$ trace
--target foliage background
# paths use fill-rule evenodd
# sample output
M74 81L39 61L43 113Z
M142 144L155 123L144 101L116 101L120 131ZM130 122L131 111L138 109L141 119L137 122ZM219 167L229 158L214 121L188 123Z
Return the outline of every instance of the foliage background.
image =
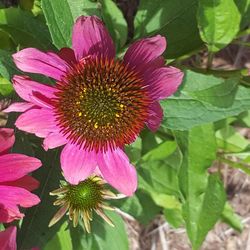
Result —
M249 141L242 133L242 128L250 128L250 95L248 70L244 68L242 64L232 65L228 68L215 67L216 59L227 49L234 45L246 48L250 45L248 41L250 18L250 0L157 0L123 1L101 0L96 1L86 0L20 0L16 7L6 8L6 2L0 2L0 92L2 100L17 100L11 84L11 77L15 74L21 74L12 62L11 54L25 47L34 47L44 50L56 50L71 45L71 33L74 20L80 15L97 15L103 19L116 43L118 55L122 55L130 42L142 37L160 34L167 37L168 47L165 56L167 62L180 68L186 73L183 84L175 95L161 102L164 112L164 118L161 128L154 135L145 129L138 140L126 148L132 162L138 167L139 188L135 196L112 204L124 212L123 218L133 218L143 225L147 225L160 216L171 228L185 228L192 249L199 249L207 234L221 220L237 231L241 231L243 227L242 220L236 214L228 201L230 197L223 181L225 169L233 168L249 176L250 152ZM76 230L65 220L48 230L47 224L57 209L52 206L53 198L49 196L49 192L58 187L61 177L58 156L59 149L45 153L42 149L40 140L31 135L16 131L17 139L13 151L35 156L43 160L43 167L33 174L42 183L37 191L42 201L39 205L26 211L26 216L20 224L18 235L18 244L20 249L26 249L35 246L48 250L57 249L90 249L125 250L129 248L129 242L123 219L114 213L110 214L116 226L114 230L97 218L93 221L93 234L86 234L80 225ZM17 115L9 115L7 126L12 127ZM37 80L53 84L51 80L37 75Z

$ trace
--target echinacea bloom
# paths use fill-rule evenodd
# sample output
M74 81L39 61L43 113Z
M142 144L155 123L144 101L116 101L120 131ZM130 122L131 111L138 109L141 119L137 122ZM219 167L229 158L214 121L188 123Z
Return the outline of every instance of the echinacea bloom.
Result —
M122 59L115 59L115 47L107 30L100 19L94 16L88 17L80 16L73 27L72 48L62 48L58 54L51 52L45 53L33 48L24 49L13 55L14 61L18 68L25 72L42 74L56 80L56 84L52 86L40 84L25 76L15 76L13 80L15 90L26 102L12 104L5 112L25 112L16 120L16 126L21 130L33 133L40 137L44 138L44 149L50 149L64 145L61 155L61 164L66 180L72 184L77 184L85 179L93 173L97 167L106 181L125 195L132 195L137 186L137 178L135 169L130 163L128 158L123 150L125 145L133 142L137 137L146 124L149 129L156 131L161 123L163 112L158 101L171 95L176 91L182 80L183 74L179 69L172 67L166 67L162 55L166 48L166 39L159 35L137 41L130 46Z
M8 250L15 250L17 249L16 240L16 235L17 231L16 227L12 226L10 226L5 230L0 232L0 243L1 249Z
M52 219L49 226L51 226L58 222L68 211L69 213L69 217L73 222L73 226L76 227L78 223L80 218L82 218L86 231L90 233L90 221L92 221L92 214L94 210L99 216L101 216L109 225L114 226L112 222L102 209L115 210L107 204L104 200L112 199L116 199L124 196L116 195L107 189L106 189L104 180L98 176L95 175L88 178L76 185L72 185L68 183L64 183L60 188L51 192L50 194L58 196L57 200L53 204L61 206L61 207Z
M14 130L6 128L1 128L0 131L0 222L8 223L14 220L23 218L24 214L20 213L18 205L19 206L26 208L33 206L39 203L40 199L35 195L30 192L38 187L39 182L32 177L27 175L29 173L35 170L41 166L41 162L38 159L20 154L12 153L7 153L14 143Z

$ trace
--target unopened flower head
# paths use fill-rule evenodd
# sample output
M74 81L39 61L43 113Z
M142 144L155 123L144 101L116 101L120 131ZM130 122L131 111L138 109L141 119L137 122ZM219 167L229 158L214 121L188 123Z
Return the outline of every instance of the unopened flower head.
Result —
M58 196L57 200L53 204L61 207L55 215L50 222L49 226L53 225L57 222L68 212L69 218L73 222L73 226L76 227L80 219L82 219L87 232L90 232L90 221L92 221L92 213L95 212L99 215L108 223L112 226L114 226L112 222L104 212L103 209L114 210L114 208L110 207L106 202L106 200L119 198L119 195L117 195L105 188L105 182L100 177L96 176L91 176L91 177L83 181L76 185L74 185L67 183L63 183L60 188L51 192L50 194Z
M14 61L18 68L26 72L43 74L56 80L56 84L52 86L38 83L26 76L15 76L13 80L15 90L26 102L12 104L5 112L25 112L16 120L16 125L19 129L33 133L40 137L44 138L44 149L50 149L64 145L61 155L61 164L66 180L70 183L75 185L93 174L97 166L105 180L115 188L126 195L132 195L137 187L137 178L135 169L130 163L124 151L124 146L133 142L145 125L152 131L156 131L162 122L163 113L159 101L171 95L176 91L182 80L183 74L179 69L165 66L165 62L162 55L166 48L166 39L159 35L134 42L128 49L122 59L115 57L115 47L111 38L102 21L94 16L80 16L73 27L72 48L63 48L57 54L52 52L45 53L33 48L26 48L13 55Z

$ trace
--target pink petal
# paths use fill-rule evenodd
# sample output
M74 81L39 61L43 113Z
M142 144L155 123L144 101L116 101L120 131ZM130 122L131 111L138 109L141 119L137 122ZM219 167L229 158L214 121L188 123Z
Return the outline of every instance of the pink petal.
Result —
M61 153L61 165L65 179L70 183L73 184L77 184L81 181L82 181L91 175L94 171L97 165L96 153L92 151L90 152L84 150L79 148L77 145L75 145L68 143L64 148Z
M75 52L76 58L79 60L89 55L99 56L101 55L105 57L111 58L115 58L115 48L112 39L109 34L102 21L98 17L94 16L82 16L77 19L73 28L72 42L72 46Z
M178 88L182 81L184 73L179 70L179 69L172 67L162 67L160 68L154 70L154 71L146 73L145 76L145 81L149 86L152 98L155 100L160 100L165 98L171 95L176 92Z
M159 103L157 101L150 105L149 110L150 112L148 120L146 122L147 127L152 131L155 132L159 127L161 123L163 116L163 111Z
M0 204L3 204L4 208L1 208L8 212L9 217L8 221L9 220L18 218L23 215L19 212L18 206L21 206L26 208L31 207L38 204L41 200L35 195L25 189L17 187L11 186L6 186L0 185Z
M0 128L0 155L7 152L13 145L15 140L14 131L13 129L7 128Z
M3 223L9 223L15 220L19 220L23 218L24 216L24 214L19 211L18 205L14 204L16 205L11 204L13 205L8 204L8 206L3 206L5 205L0 203L0 222Z
M127 156L124 152L124 151L118 148L112 151L110 150L104 153L100 153L98 156L98 165L101 172L105 180L111 185L119 191L124 194L128 196L132 196L135 191L137 187L137 178L136 171L133 165L131 165Z
M39 137L44 138L50 133L59 131L56 125L55 117L53 115L52 111L48 109L37 109L33 108L20 115L15 124L19 129L30 133L34 133L34 134Z
M59 51L58 55L65 61L70 65L73 65L77 63L77 61L75 57L74 50L73 50L70 48L63 48Z
M19 179L14 181L2 182L1 181L1 185L10 186L20 187L25 189L29 191L32 191L38 188L39 186L39 181L38 181L34 178L32 176L26 175Z
M56 89L50 86L43 84L41 84L33 80L26 76L19 76L15 75L13 79L13 86L16 91L21 98L28 102L30 102L43 107L45 106L42 104L40 104L36 101L34 101L34 95L36 99L40 97L40 99L44 101L49 100L55 97L55 95ZM46 101L49 102L50 104L50 101ZM40 94L40 96L37 95Z
M7 154L5 155L1 155L0 158L0 186L2 182L4 182L11 181L19 179L24 176L33 171L37 169L42 165L40 160L39 160L35 158L20 154Z
M54 78L54 79L59 80L64 76L67 71L68 67L69 67L67 63L57 55L54 53L50 52L46 53L38 50L34 48L27 48L20 51L15 54L13 54L13 58L15 63L18 68L25 72L33 73L37 73Z
M59 133L50 133L44 140L43 142L43 146L46 151L49 149L52 149L63 145L67 143L68 141L65 136L64 136Z
M33 107L34 107L34 104L25 102L16 102L18 103L14 103L9 106L9 107L2 111L7 113L12 112L23 112L28 110Z
M1 231L0 234L0 245L3 250L15 250L17 249L16 240L16 235L17 231L16 227L13 226L9 226L5 231Z
M163 37L159 35L149 38L142 39L138 41L137 41L130 46L124 56L124 62L137 69L141 71L144 71L146 64L147 64L156 59L160 56L162 55L166 48L166 39Z

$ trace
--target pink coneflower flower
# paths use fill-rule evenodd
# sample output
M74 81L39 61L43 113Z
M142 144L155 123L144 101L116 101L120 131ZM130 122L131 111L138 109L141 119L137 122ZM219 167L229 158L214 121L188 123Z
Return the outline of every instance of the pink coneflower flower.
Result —
M27 102L14 104L5 111L25 112L16 120L16 125L19 129L33 133L40 137L44 138L44 149L49 149L64 145L61 155L61 163L65 178L70 184L77 184L85 179L93 173L97 166L105 180L121 192L127 195L132 195L137 186L136 172L123 150L124 146L133 142L146 124L151 131L156 131L161 123L163 113L158 101L171 95L176 91L182 80L183 74L179 69L164 66L164 60L161 56L166 48L166 39L160 35L140 40L130 46L122 60L115 58L115 47L111 38L101 20L95 16L87 17L80 16L73 27L72 49L62 48L58 54L51 52L45 53L33 48L27 48L13 55L14 60L18 68L26 72L43 74L56 80L55 86L40 84L27 77L15 76L13 80L15 91Z
M5 231L1 231L0 234L0 243L1 249L8 250L15 250L17 249L16 240L16 235L17 231L16 227L12 226L10 227L8 227Z
M30 192L31 191L38 187L39 183L33 177L26 175L41 166L41 163L38 159L20 154L7 154L7 151L11 148L14 143L14 133L12 129L2 128L0 130L0 222L8 223L16 219L20 219L24 216L19 210L18 206L27 208L35 205L39 203L40 199L35 195Z

